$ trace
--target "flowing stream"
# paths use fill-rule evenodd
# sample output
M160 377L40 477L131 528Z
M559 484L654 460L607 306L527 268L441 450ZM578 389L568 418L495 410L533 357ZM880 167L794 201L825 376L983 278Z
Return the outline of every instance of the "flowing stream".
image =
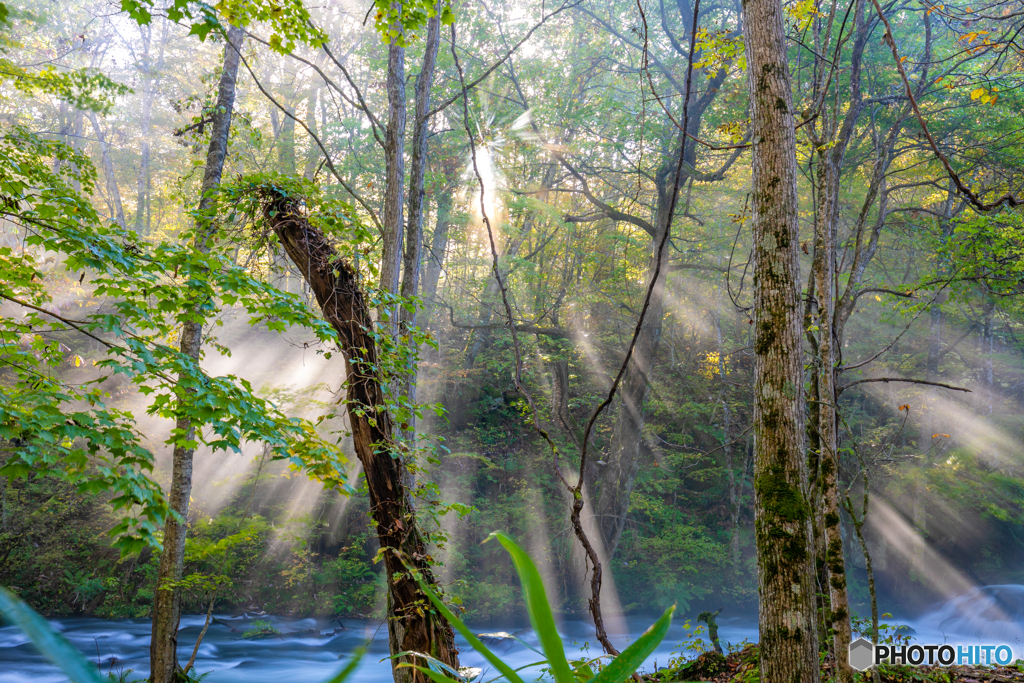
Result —
M379 621L345 619L343 631L335 621L259 616L281 632L279 636L243 638L255 618L220 616L210 627L200 647L195 666L199 672L209 672L204 683L322 683L341 670L354 650L369 641L369 650L352 679L353 683L390 683L386 627ZM987 586L936 605L929 613L912 620L895 620L912 628L912 638L923 643L975 644L1002 643L1012 645L1015 657L1024 657L1024 585ZM102 673L132 670L125 678L126 682L144 678L148 675L149 620L55 619L49 622L102 669ZM0 627L0 683L56 683L67 680L56 667L45 660L23 634L12 626ZM525 666L541 659L530 647L541 649L531 629L510 630L518 640L500 635L501 628L489 627L475 632L493 634L482 639L513 666ZM645 670L666 666L675 653L692 647L693 635L683 627L685 619L676 619L667 637L645 664ZM600 654L600 647L595 647L592 626L584 620L561 620L560 629L568 651L575 656ZM719 618L719 634L724 646L757 640L756 617L723 617ZM179 658L187 662L205 617L199 615L182 617ZM638 637L651 623L654 617L626 617L627 635L616 638L622 645ZM484 680L489 680L486 661L459 639L463 666L485 668Z

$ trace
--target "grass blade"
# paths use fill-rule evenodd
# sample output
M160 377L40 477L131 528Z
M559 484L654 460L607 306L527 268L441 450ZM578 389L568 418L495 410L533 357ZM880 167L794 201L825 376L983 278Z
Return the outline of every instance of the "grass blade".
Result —
M457 631L464 637L475 650L481 654L511 683L524 683L522 679L513 669L487 648L473 632L462 622L451 611L443 602L426 584L421 577L416 578L421 589L428 597L435 607L453 627Z
M455 679L435 671L429 668L416 665L403 663L399 665L399 668L409 667L417 670L425 674L435 683L462 683L461 679Z
M609 663L607 667L588 682L590 683L620 683L630 676L658 646L666 635L676 608L672 606L666 610L662 616L648 630L617 657Z
M7 621L20 628L31 640L40 653L61 669L64 674L74 683L105 683L95 666L87 660L80 652L58 633L37 613L23 601L10 591L0 587L0 612Z
M327 683L344 683L355 670L358 666L362 658L366 651L366 646L362 646L354 651L350 660L343 668L340 672L330 679Z
M519 576L531 622L538 636L554 677L557 683L576 683L576 679L568 663L561 638L557 631L554 619L540 574L530 557L508 536L500 532L493 532L488 538L496 538L510 555Z

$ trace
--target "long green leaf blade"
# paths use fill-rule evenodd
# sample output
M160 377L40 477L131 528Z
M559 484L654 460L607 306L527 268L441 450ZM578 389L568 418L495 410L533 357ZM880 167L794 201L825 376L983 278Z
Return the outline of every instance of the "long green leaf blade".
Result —
M105 683L96 667L84 658L80 652L58 633L37 613L23 601L10 591L0 587L0 611L6 620L19 627L31 640L40 653L61 669L64 674L74 683Z
M500 532L493 532L490 537L496 538L511 556L521 582L528 611L532 625L538 636L554 677L557 683L577 683L566 658L563 643L556 626L540 573L531 559L511 538Z
M662 616L639 638L617 657L609 663L607 667L587 683L620 683L630 676L658 646L666 635L672 620L676 607L672 606L665 611Z
M409 664L400 664L398 668L411 667L427 675L435 683L462 683L461 681L437 672L427 667Z
M511 683L524 683L522 679L512 668L486 647L480 639L462 622L451 611L443 602L426 584L420 577L416 578L421 589L428 597L435 607L445 618L469 643L476 651L480 653Z
M366 651L366 646L359 648L353 652L350 661L344 666L342 670L328 681L328 683L344 683L356 669Z

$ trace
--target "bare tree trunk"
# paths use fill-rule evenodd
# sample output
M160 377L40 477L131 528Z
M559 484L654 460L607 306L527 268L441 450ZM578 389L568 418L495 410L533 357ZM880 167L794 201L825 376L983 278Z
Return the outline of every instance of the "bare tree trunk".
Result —
M432 85L440 39L440 8L437 14L427 20L427 32L423 62L415 84L415 108L413 132L413 146L409 193L409 214L406 228L401 295L404 300L409 301L418 295L422 257L423 227L425 204L425 185L427 158L428 127ZM410 355L405 377L400 378L402 395L411 403L416 403L416 378L415 355ZM410 306L400 308L400 318L403 336L416 326L418 307ZM411 437L415 427L415 416L411 416L404 428Z
M70 145L79 153L82 149L82 137L84 125L84 112L81 110L76 110L74 114ZM81 193L81 182L76 172L72 180L72 187L76 193ZM76 165L72 164L73 168Z
M450 625L432 610L423 609L425 597L407 570L407 565L418 571L429 585L437 587L427 559L426 545L418 526L407 486L401 448L395 441L396 427L387 408L377 369L379 360L370 312L354 272L340 260L322 233L302 216L298 202L288 197L271 196L265 207L265 215L297 268L303 274L320 305L324 316L337 332L348 370L346 404L356 453L363 466L370 498L371 512L382 549L388 585L388 624L391 655L406 651L426 653L453 667L458 668L458 654ZM419 679L410 668L396 668L400 663L409 662L411 657L392 658L393 673L396 683L409 683Z
M436 305L437 290L448 244L448 235L452 205L451 193L446 190L438 195L436 207L437 218L424 261L421 290L425 306L420 322L424 328L428 325Z
M104 133L100 127L96 114L88 111L88 116L95 132L101 148L101 156L105 179L112 210L112 218L122 227L127 227L118 186Z
M163 547L159 561L157 590L154 598L151 646L151 683L171 683L180 678L181 669L177 657L177 633L180 616L181 588L164 587L181 581L192 480L194 449L182 444L194 440L196 427L188 416L179 416L176 423L177 443L173 451L172 476L168 498L169 507L175 514L169 515L164 528ZM210 251L207 238L213 227L216 198L225 161L236 90L236 81L244 32L242 28L230 27L227 33L229 44L225 46L224 64L218 90L218 95L198 209L198 224L193 248L202 253ZM183 324L179 348L182 354L196 361L200 359L203 323L201 308L204 301L195 301L191 317Z
M734 451L731 439L732 414L727 394L725 351L725 344L722 326L723 302L719 295L719 309L714 318L718 351L718 373L722 386L723 430L723 444L722 448L725 462L728 486L730 521L730 559L734 574L740 574L740 538L739 519L741 511L742 476L737 477L735 472Z
M278 163L278 169L282 174L293 177L296 173L295 129L294 108L294 91L290 87L283 101L287 111L282 121L277 141Z
M820 682L816 620L814 558L805 443L801 313L799 303L799 242L796 143L783 11L780 0L747 0L744 9L753 150L751 196L753 213L755 398L754 407L755 461L755 530L758 564L761 677L767 683L816 683Z
M317 120L316 111L320 90L319 81L314 79L310 86L308 94L305 119L307 128L315 134L318 129ZM318 146L311 141L306 156L303 175L307 180L313 180L322 157L322 153ZM318 68L325 58L325 52L319 51L316 61Z
M982 395L983 406L981 412L986 415L992 415L995 409L995 390L993 356L995 352L994 331L995 297L986 289L984 293L985 298L983 312L981 341L982 373L981 382L984 388Z
M137 202L134 228L138 232L144 228L147 234L151 227L151 207L150 138L152 126L152 107L163 66L167 35L167 22L161 22L162 29L157 60L154 68L150 52L152 43L152 25L140 28L144 42L142 99L140 141L140 162L137 180Z
M386 180L383 213L383 231L382 258L380 274L380 287L383 292L398 294L403 255L405 162L404 157L404 148L406 121L405 58L404 48L393 41L389 47L388 69L386 85L388 100L388 119L385 135ZM394 316L390 306L381 309L381 320L389 320ZM392 325L390 331L393 335L397 328Z

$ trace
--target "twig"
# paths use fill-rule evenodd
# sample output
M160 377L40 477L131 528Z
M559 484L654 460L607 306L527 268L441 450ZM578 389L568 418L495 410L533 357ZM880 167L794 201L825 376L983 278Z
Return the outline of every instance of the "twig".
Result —
M374 210L344 181L334 165L330 154L318 136L301 120L276 100L266 89L260 81L243 55L239 51L239 56L257 87L265 97L283 113L303 128L320 149L324 156L325 163L338 183L364 208L379 231L383 232L383 228Z
M987 203L983 202L962 180L953 168L947 157L939 148L921 112L899 54L888 19L886 18L878 0L872 0L880 19L884 25L886 31L884 39L890 48L899 74L903 82L906 94L920 126L934 153L942 163L948 175L959 190L979 212L987 213L1005 204L1011 207L1024 206L1024 202L1008 192L994 201Z
M512 56L533 34L537 30L546 23L548 19L552 18L567 9L571 9L581 4L582 0L578 0L572 4L564 3L557 9L542 17L540 21L527 32L516 44L509 48L504 56L493 64L482 74L467 85L460 70L460 83L462 87L460 92L429 111L427 118L432 117L460 99L465 97L469 89L473 88L485 79Z

